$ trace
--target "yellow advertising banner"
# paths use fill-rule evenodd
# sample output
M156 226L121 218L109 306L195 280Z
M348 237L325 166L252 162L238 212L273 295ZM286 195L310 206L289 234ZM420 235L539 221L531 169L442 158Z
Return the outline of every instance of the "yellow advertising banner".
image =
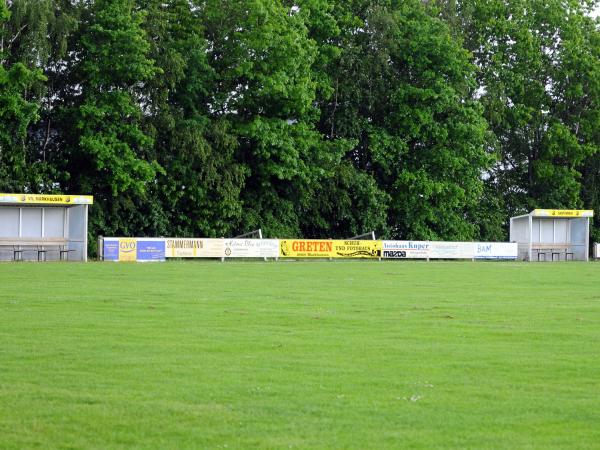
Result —
M333 240L289 239L287 240L280 240L280 257L307 258L380 258L382 250L382 241L364 240Z
M539 217L593 217L595 211L591 210L569 210L547 209L535 209L532 216Z
M137 258L137 240L134 238L119 238L119 247L118 260L120 261L135 262Z
M0 193L0 204L4 203L15 204L39 204L46 205L50 204L63 205L72 205L93 204L93 196L81 195L60 195L38 194Z

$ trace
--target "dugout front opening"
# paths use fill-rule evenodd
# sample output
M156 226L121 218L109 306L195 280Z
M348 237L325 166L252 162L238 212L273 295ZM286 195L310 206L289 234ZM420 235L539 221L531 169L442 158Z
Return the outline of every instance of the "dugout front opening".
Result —
M53 195L18 193L0 193L0 261L23 260L34 260L43 261L60 260L87 261L88 208L93 202L93 197L84 195Z
M589 221L593 214L593 210L568 210L536 209L528 214L510 218L510 241L518 243L518 259L530 261L589 261Z

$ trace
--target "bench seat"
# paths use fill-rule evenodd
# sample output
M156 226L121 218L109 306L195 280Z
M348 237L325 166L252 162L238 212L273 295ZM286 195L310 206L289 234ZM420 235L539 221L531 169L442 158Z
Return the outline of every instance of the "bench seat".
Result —
M532 251L537 252L537 260L540 261L541 260L540 256L543 255L544 257L544 261L548 260L549 255L551 261L555 261L556 256L556 260L560 261L561 255L565 255L565 259L566 261L570 255L573 260L573 253L570 251L571 245L567 243L537 243L532 245Z
M27 252L37 252L37 261L45 261L48 252L57 252L60 260L68 259L69 253L75 251L68 248L68 241L64 238L18 238L0 237L0 249L6 249L13 252L13 261L23 260L23 254Z

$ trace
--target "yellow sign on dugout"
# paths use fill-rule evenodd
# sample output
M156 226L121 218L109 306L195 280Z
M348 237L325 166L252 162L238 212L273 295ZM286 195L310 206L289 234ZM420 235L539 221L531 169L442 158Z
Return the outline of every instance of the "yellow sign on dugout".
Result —
M50 204L63 205L72 205L93 204L93 196L85 195L61 195L39 194L11 193L0 193L0 203L19 204L41 204L46 205Z
M593 217L595 211L591 210L570 210L548 209L535 209L533 213L534 218L535 217Z

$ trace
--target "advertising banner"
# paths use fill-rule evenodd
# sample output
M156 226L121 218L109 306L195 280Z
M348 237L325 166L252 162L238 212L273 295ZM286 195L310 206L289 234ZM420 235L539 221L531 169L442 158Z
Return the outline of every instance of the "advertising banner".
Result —
M106 261L126 261L130 262L161 261L165 261L165 244L164 239L160 238L103 238L103 259Z
M132 262L136 261L137 253L137 243L135 238L119 238L119 253L118 260L122 262L123 261Z
M165 261L165 239L137 239L137 262L152 261Z
M104 238L103 245L103 257L105 261L119 261L119 238L112 239Z
M512 259L517 259L517 243L473 242L454 242L432 241L383 241L383 258L408 259Z
M220 258L224 256L224 239L183 238L165 238L166 257L189 258L211 257Z
M475 249L475 259L510 259L512 260L517 259L518 253L518 243L499 243L489 242L481 243L474 243Z
M223 244L224 250L224 256L230 258L242 258L246 257L251 258L275 258L279 257L279 240L275 239L225 239Z
M314 240L308 239L304 240L296 239L289 239L285 240L280 240L280 257L305 258L377 258L381 257L382 241L362 240Z
M283 240L271 239L214 239L192 238L104 238L103 247L104 261L163 261L167 258L177 257L182 258L275 258L279 257L298 258L373 258L400 259L517 259L518 243L482 242L405 241L340 240L292 239Z
M193 258L201 258L205 257L214 258L230 257L234 258L253 257L262 258L267 257L276 259L279 255L279 240L273 239L224 239L180 238L126 238L104 237L103 242L103 257L105 261L165 261L166 257Z
M425 259L430 258L430 242L426 241L383 241L382 245L383 247L383 258L396 258L419 259Z
M469 259L474 258L474 243L470 242L452 242L432 241L430 243L431 251L430 258L439 259Z

